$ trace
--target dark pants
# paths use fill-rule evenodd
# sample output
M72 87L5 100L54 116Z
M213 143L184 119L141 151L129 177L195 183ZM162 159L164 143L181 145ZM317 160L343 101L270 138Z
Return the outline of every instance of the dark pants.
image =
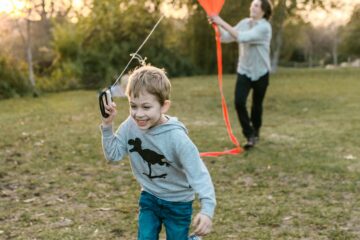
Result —
M258 135L262 123L263 101L265 96L266 90L269 84L269 73L267 73L255 81L253 81L245 75L239 74L237 75L237 79L235 91L235 107L237 112L238 118L240 122L244 136L248 139ZM253 90L252 99L251 112L251 116L249 116L246 106L247 98L251 89Z

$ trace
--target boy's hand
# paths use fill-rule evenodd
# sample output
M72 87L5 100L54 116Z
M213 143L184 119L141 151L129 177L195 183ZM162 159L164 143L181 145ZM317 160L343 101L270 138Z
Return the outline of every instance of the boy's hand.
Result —
M193 221L193 226L197 228L194 230L194 234L198 235L199 236L204 236L211 232L212 226L212 221L210 217L204 214L200 213L198 213L195 217Z
M111 102L109 105L104 102L105 112L110 115L106 118L103 118L102 123L103 126L112 125L112 123L117 113L116 106L115 102Z

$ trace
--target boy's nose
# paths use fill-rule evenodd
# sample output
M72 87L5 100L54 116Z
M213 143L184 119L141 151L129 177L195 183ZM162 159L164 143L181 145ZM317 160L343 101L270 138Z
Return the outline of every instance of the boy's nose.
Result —
M136 110L138 111L134 112L134 116L137 118L140 118L145 116L143 112L140 110Z

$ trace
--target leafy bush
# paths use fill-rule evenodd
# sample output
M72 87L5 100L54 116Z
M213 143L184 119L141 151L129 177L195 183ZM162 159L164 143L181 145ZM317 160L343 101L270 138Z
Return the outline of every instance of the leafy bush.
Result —
M60 66L56 68L52 71L50 76L38 77L37 82L37 86L39 90L44 91L57 91L73 89L77 89L80 85L79 80L81 72L81 67L75 62L63 62Z
M11 98L11 97L20 96L24 95L30 91L30 87L26 79L24 71L22 67L15 64L15 62L10 59L0 55L0 99Z

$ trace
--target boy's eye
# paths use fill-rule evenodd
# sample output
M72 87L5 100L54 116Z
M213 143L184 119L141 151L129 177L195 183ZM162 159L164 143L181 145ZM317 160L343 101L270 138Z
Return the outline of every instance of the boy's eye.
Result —
M130 105L131 109L136 109L136 106L134 105Z
M144 106L143 108L147 110L151 108L150 106Z

